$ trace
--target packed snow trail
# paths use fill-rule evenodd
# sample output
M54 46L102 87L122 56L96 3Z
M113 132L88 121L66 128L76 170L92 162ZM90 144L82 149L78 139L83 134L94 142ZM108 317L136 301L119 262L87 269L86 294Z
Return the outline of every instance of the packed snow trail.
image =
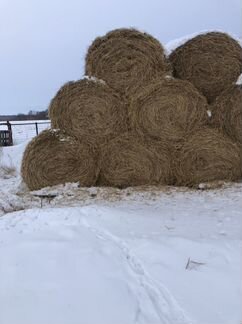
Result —
M159 323L163 324L174 323L184 324L191 323L185 317L182 311L164 287L158 289L156 284L143 268L141 264L130 251L123 241L104 230L89 224L81 211L75 208L73 217L77 217L78 222L74 225L65 218L66 224L58 220L58 213L62 213L60 209L47 211L42 215L41 210L32 210L17 213L2 218L0 224L1 239L0 244L0 276L1 280L0 291L0 323L56 323L67 323L72 319L71 323L113 323L113 321L123 323ZM99 310L99 314L94 316L90 309L92 305ZM96 297L103 307L97 307ZM75 319L70 316L70 309L75 315ZM50 214L50 223L44 216ZM111 299L105 295L110 290ZM51 215L56 216L55 220L51 219ZM95 281L96 287L88 287L93 285ZM10 309L14 309L14 313L10 313ZM122 311L124 317L119 318ZM75 272L70 268L75 266ZM113 311L109 312L112 304ZM87 297L88 303L84 305ZM7 275L10 280L5 280ZM62 307L57 312L58 306ZM72 209L67 210L71 213Z
M109 232L105 230L90 224L85 217L82 220L82 224L96 235L96 237L101 238L108 241L112 244L116 245L124 254L124 261L126 261L130 268L133 273L134 277L141 289L145 291L146 294L149 298L156 312L159 319L159 323L166 324L174 323L185 324L192 323L190 319L188 319L184 312L177 303L173 297L169 292L166 287L157 282L154 281L147 272L142 264L132 252L125 242ZM143 305L143 300L140 300L139 304L140 306L140 310L145 309L145 304ZM141 310L139 311L137 319L137 323L140 323L139 317L143 315ZM141 295L136 287L135 289L138 296ZM145 321L150 321L147 317ZM148 322L142 321L143 324Z
M236 207L240 202L235 199L229 221L222 224L223 234L221 236L221 215L217 210L215 217L218 221L213 223L208 212L202 216L203 227L197 228L200 217L199 206L190 219L190 227L185 210L180 209L184 201L180 198L176 201L179 218L175 220L174 201L170 201L174 208L170 216L166 209L169 201L168 196L166 203L155 201L149 204L121 202L113 204L94 204L89 206L77 207L32 209L7 214L0 219L0 324L27 324L49 322L53 324L82 323L159 323L163 324L172 323L212 324L217 323L239 323L240 318L241 288L241 214ZM188 257L195 261L206 263L195 268L185 269ZM206 223L208 227L207 238L199 238L199 231L204 231ZM216 238L210 238L212 231ZM183 237L175 235L183 233Z

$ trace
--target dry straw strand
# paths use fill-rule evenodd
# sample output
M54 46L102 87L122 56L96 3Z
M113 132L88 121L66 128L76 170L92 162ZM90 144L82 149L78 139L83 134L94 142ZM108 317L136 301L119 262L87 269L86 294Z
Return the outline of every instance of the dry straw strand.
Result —
M194 186L200 183L221 180L233 181L241 178L242 171L241 158L241 152L239 146L234 143L231 139L215 129L208 128L204 128L195 133L186 140L177 153L174 171L175 172L178 185L190 186Z
M104 82L90 78L92 79L86 78L78 81L69 82L63 86L52 100L49 107L49 114L53 128L59 128L66 132L68 135L97 144L97 145L118 135L123 132L127 131L127 109L125 104L122 100L120 96L107 86Z
M86 57L86 74L90 76L95 76L104 80L118 92L129 97L141 86L154 78L159 77L165 74L171 74L171 67L165 54L164 49L160 42L150 35L139 31L135 29L127 29L116 29L106 34L105 36L96 38L89 48Z
M207 98L210 104L220 93L237 80L242 71L242 49L238 42L225 33L217 32L210 32L204 34L198 35L177 48L172 52L169 58L173 66L175 77L187 80L193 83Z
M113 186L122 188L130 186L165 184L170 184L173 180L171 172L170 160L170 153L167 145L159 141L150 142L138 137L133 133L126 133L109 142L103 147L100 159L100 176L99 181L100 185Z
M190 82L171 78L163 78L165 79L155 81L151 83L136 94L131 101L129 109L129 116L132 129L142 135L173 142L181 141L190 132L200 128L208 123L207 107L207 101Z
M79 180L81 186L91 186L95 184L98 176L97 160L95 151L91 146L86 143L77 141L77 140L66 135L59 130L54 130L52 129L43 131L28 144L24 153L21 169L22 178L30 190L36 190L44 187L62 184L69 182L78 182Z

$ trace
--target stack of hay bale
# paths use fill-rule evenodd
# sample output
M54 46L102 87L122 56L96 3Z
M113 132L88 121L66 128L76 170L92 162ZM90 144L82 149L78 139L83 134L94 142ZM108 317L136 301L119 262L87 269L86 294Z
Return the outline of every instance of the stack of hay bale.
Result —
M65 84L57 93L50 103L49 112L52 128L43 132L29 143L25 152L22 165L22 177L31 190L67 182L79 182L81 186L110 186L121 187L144 185L177 185L194 186L202 182L221 180L235 181L242 178L242 94L241 86L235 84L242 71L242 49L236 41L226 34L215 32L200 35L190 40L176 49L167 57L161 44L151 36L133 29L118 29L96 39L89 48L86 58L85 73L88 76L78 81Z

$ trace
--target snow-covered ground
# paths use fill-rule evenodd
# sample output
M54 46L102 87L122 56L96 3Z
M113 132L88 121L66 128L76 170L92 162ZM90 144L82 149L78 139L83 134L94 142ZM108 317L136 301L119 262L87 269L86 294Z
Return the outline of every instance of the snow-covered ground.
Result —
M21 159L26 142L16 146L3 148L1 163L4 167L0 174L0 324L40 324L44 323L59 324L131 323L198 324L240 324L242 319L241 309L242 295L242 212L242 183L228 184L217 190L189 190L185 188L153 187L121 190L109 188L78 188L78 184L70 184L43 189L35 192L28 192L22 183L19 174Z

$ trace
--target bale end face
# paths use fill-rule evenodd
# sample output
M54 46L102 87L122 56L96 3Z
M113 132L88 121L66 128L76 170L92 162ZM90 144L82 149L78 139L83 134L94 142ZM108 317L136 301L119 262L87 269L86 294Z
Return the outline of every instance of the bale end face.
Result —
M196 186L204 182L210 182L219 180L230 181L235 181L241 179L242 173L242 156L240 147L229 138L218 131L214 129L204 128L198 132L190 136L190 138L181 146L176 154L174 172L176 175L176 184L186 186Z
M132 129L141 135L155 139L173 143L181 141L187 134L208 124L209 123L207 112L208 106L206 100L190 82L171 78L165 78L163 79L152 82L136 94L131 101L129 108L129 116Z
M117 29L106 34L105 36L96 38L89 48L86 57L86 62L85 73L90 76L95 76L106 81L108 85L121 94L130 98L140 87L155 78L172 73L170 64L163 47L158 41L150 35L134 29Z
M211 122L214 127L221 130L235 141L242 145L242 85L233 85L224 91L221 95L217 97L214 103L211 107L212 114L212 118Z
M88 145L66 135L59 130L50 129L42 132L29 143L24 153L21 169L21 174L24 181L30 190L37 190L44 187L67 183L68 182L79 182L81 186L91 186L95 184L98 176L98 170L96 160L95 150Z
M170 155L169 150L165 144L157 141L149 142L132 133L126 133L108 143L103 147L100 162L100 176L99 181L100 185L123 188L131 186L149 185L162 184L171 184L172 180Z
M69 82L63 86L52 100L49 107L49 114L51 119L52 127L59 128L66 132L69 135L77 138L83 140L84 138L97 145L110 139L115 137L121 133L127 131L127 116L126 105L120 96L107 86L104 82L93 78L89 79L85 78L75 82Z
M193 83L199 91L205 95L209 103L213 102L218 95L237 80L242 71L242 49L238 42L228 35L224 33L216 32L212 32L200 35L199 35L191 39L184 44L177 48L170 54L169 58L173 66L174 74L175 77L187 80Z

